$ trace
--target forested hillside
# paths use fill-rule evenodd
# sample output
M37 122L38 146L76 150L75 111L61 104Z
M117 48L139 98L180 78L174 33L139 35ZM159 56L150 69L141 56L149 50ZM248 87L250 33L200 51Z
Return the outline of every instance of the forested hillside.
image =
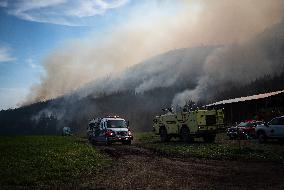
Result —
M0 134L60 134L62 127L69 126L74 132L83 134L90 118L114 114L118 115L130 121L132 128L136 131L151 131L152 120L155 115L162 113L162 108L173 106L181 106L187 101L192 100L203 105L221 100L280 90L284 90L284 20L281 22L265 30L255 38L243 44L234 44L226 46L204 46L192 48L176 49L154 57L130 67L117 76L107 76L94 81L66 95L44 102L40 102L14 109L0 111Z

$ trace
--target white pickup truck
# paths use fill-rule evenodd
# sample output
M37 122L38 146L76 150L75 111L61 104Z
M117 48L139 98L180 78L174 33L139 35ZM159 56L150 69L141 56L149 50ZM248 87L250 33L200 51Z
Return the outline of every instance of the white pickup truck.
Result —
M260 142L264 142L268 139L284 139L284 116L280 116L282 117L277 117L272 119L272 120L267 123L259 125L257 125L255 129L257 137L258 137L259 141Z

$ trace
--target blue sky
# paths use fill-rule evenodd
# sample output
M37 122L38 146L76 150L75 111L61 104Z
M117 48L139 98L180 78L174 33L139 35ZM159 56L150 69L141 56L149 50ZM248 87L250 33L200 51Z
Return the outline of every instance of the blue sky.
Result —
M112 1L104 1L100 0L92 1L56 0L41 0L37 1L27 0L14 0L12 1L0 0L0 92L0 110L16 106L18 102L24 99L32 85L38 82L43 70L41 64L43 59L53 50L61 44L67 41L82 38L89 35L93 32L100 32L120 19L123 15L123 9L127 9L130 5L129 1L124 0Z

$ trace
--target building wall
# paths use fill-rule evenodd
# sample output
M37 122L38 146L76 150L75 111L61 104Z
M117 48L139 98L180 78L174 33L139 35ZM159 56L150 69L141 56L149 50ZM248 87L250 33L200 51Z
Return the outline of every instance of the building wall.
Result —
M224 104L222 105L213 106L211 107L218 108L224 108L225 116L225 120L227 125L233 125L237 122L241 122L241 121L253 119L260 120L268 121L272 119L274 117L284 115L284 93L282 93L277 95L266 98L259 99L233 103Z

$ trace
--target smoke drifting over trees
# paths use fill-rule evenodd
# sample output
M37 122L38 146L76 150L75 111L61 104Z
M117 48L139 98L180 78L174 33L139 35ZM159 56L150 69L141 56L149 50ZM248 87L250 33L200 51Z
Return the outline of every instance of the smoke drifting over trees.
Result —
M88 38L65 44L47 56L44 62L45 74L41 79L40 83L32 88L26 104L51 99L55 99L43 105L32 105L40 108L30 114L30 121L43 120L43 115L57 122L57 128L68 125L79 131L84 131L89 119L95 116L102 116L106 114L118 114L130 120L135 129L139 131L149 130L153 116L160 113L161 107L172 106L182 106L190 100L206 103L214 101L220 97L225 98L231 98L230 89L234 89L238 95L242 94L241 89L253 83L253 87L262 87L256 80L263 80L272 87L268 90L274 90L279 88L275 82L279 81L283 78L284 64L284 1L280 0L267 1L263 0L241 0L199 1L195 0L183 1L157 1L147 1L144 7L135 7L125 20L101 34L95 34ZM260 89L251 89L250 94L257 93ZM223 92L228 95L217 94Z
M88 83L74 92L52 101L40 113L46 113L47 117L52 112L55 117L58 113L59 122L59 126L69 125L70 126L77 126L76 130L83 131L89 119L96 116L103 116L107 114L118 114L130 120L135 130L140 131L149 130L153 116L161 113L161 108L172 106L175 108L177 105L181 106L190 100L199 101L204 104L213 101L217 100L221 97L225 99L233 97L237 95L242 96L251 95L268 91L280 90L284 87L281 87L284 70L283 66L284 56L284 20L261 33L254 38L244 43L226 45L177 49L154 57L143 62L135 65L123 71L118 75L110 75Z
M283 70L283 58L284 22L282 21L251 39L243 43L236 43L227 45L211 46L207 46L174 50L167 53L156 56L141 63L128 68L118 74L108 75L97 79L87 84L73 92L78 99L89 96L96 98L105 95L110 95L114 93L126 91L133 91L137 94L143 93L158 88L175 87L178 91L172 102L173 107L177 105L183 106L187 100L200 101L205 103L214 100L211 98L215 95L216 89L219 91L224 91L231 86L242 86L266 75L274 76L280 74Z
M267 1L263 0L242 1L224 0L213 2L208 0L200 1L195 0L183 1L155 1L146 1L144 6L134 7L119 23L100 34L96 33L88 38L63 45L47 56L44 62L45 74L41 79L40 84L33 87L28 97L27 103L55 98L81 88L88 83L97 83L96 88L88 92L98 95L104 93L99 91L107 87L107 91L121 91L144 77L143 81L134 88L138 94L157 87L163 87L174 85L179 77L179 69L184 70L176 65L182 60L185 64L181 64L185 69L198 74L193 76L187 75L195 82L194 76L202 78L198 80L199 85L195 90L190 92L195 100L200 99L199 95L207 85L208 81L213 82L212 77L218 83L223 81L221 77L226 81L231 80L240 81L239 75L244 68L254 67L256 63L263 60L262 49L258 50L258 44L250 44L255 35L281 20L284 13L284 2L280 0ZM128 68L152 57L174 49L201 46L217 46L222 45L205 58L203 62L196 63L191 57L179 56L171 58L171 63L163 64L166 60L160 59L161 65L156 64L144 70L132 72ZM252 79L255 73L248 72L247 79ZM231 71L233 65L240 72L226 73ZM267 64L259 64L260 69L266 70ZM165 71L164 65L173 71ZM202 73L191 68L198 67ZM116 84L111 84L114 78ZM120 79L119 85L116 80ZM201 57L205 56L201 52ZM83 92L86 96L88 93ZM234 74L229 76L224 75Z

